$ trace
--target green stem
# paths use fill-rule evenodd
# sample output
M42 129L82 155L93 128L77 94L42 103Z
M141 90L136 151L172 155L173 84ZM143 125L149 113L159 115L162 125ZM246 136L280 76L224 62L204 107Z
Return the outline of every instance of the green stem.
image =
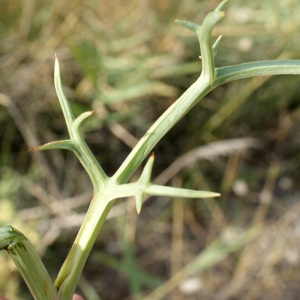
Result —
M109 211L113 205L114 201L110 201L109 192L118 186L127 182L134 172L162 138L180 119L208 93L218 85L232 80L254 76L282 74L300 74L300 62L274 62L266 63L262 62L245 64L237 66L221 68L216 69L214 65L214 56L217 50L219 39L213 48L210 43L210 37L213 27L223 18L224 14L220 10L227 1L225 0L215 11L207 16L201 28L187 23L186 26L196 31L200 44L203 68L201 75L195 83L175 102L166 110L150 128L134 148L117 171L112 178L108 178L104 172L98 164L83 140L77 132L77 128L81 120L77 122L70 115L65 114L70 120L70 122L78 124L75 131L73 126L68 126L70 134L74 147L70 147L76 154L89 173L93 182L95 189L95 196L91 203L82 226L71 249L69 254L58 275L55 285L59 291L60 299L71 299L84 265ZM129 188L124 186L120 190Z
M7 250L7 251L17 267L28 287L34 299L39 300L43 299L48 300L57 300L58 298L57 292L52 283L52 281L39 256L33 246L27 238L20 232L11 226L9 226L0 228L0 250Z
M67 300L72 298L74 292L86 261L93 246L97 238L103 224L110 210L114 203L114 201L106 201L105 196L98 194L93 198L83 223L68 255L62 266L54 284L59 294L59 299Z
M201 75L196 83L191 86L155 123L148 131L133 150L111 180L106 180L106 185L102 189L97 191L94 198L91 203L82 226L70 251L55 281L55 285L59 292L61 299L70 299L74 291L87 258L91 250L105 220L114 202L115 201L108 201L104 191L116 185L126 183L139 165L150 152L156 144L162 137L191 107L197 103L197 99L200 95L204 96L210 89L203 85Z
M87 145L85 141L79 132L79 126L82 122L85 119L93 113L91 112L87 112L82 114L75 119L71 108L68 100L65 95L63 91L61 80L59 65L58 59L56 57L55 62L54 81L55 87L63 112L64 116L67 126L70 137L70 141L65 141L66 146L75 152L78 158L85 169L89 175L91 179L95 194L97 191L102 189L105 183L108 178L106 174ZM44 147L44 149L48 149L51 147L51 143L49 143L50 147ZM62 148L64 146L60 144L58 147ZM37 148L42 150L43 146Z
M117 184L122 184L127 182L137 168L147 156L152 151L154 147L171 128L194 106L211 90L210 86L204 79L202 74L195 83L176 101L165 111L149 129L136 145L120 167L116 172L113 177Z
M232 66L221 67L216 69L216 78L214 82L214 87L232 81L252 77L262 76L283 75L299 75L300 71L300 60L273 60L269 61L260 61L244 63Z
M196 33L199 41L201 54L202 64L202 72L205 76L208 82L212 82L215 78L215 67L214 60L216 49L214 51L211 41L211 35L212 31L215 26L226 14L221 10L228 0L225 0L212 12L209 13L204 20L202 25L197 29Z
M95 196L89 208L85 219L67 258L60 271L55 284L62 299L70 299L75 289L78 280L86 260L90 252L107 215L113 205L113 201L109 202L105 196L105 190L119 184L125 184L134 172L158 142L198 101L198 98L202 99L211 89L211 84L215 76L214 60L214 51L210 43L210 38L211 32L216 23L224 16L219 10L221 6L219 8L208 16L201 29L197 33L200 43L202 54L203 64L203 72L199 78L150 128L144 136L134 148L112 178L109 180L96 161L94 163L94 157L86 145L84 141L77 132L77 126L75 131L73 125L68 125L69 132L72 142L75 147L72 148L80 159L90 175L95 187ZM60 100L63 105L64 114L67 122L71 124L75 123L73 115L67 112L70 108L67 100L64 96L60 80L58 63L56 59L56 87ZM100 177L102 184L99 189L99 183L97 184L96 176ZM78 145L84 145L83 149ZM92 166L94 170L88 168ZM228 1L224 0L223 4Z
M181 21L178 22L196 33L199 41L202 61L202 71L201 75L195 83L175 102L168 108L150 128L128 156L113 177L117 183L124 183L128 180L136 169L151 151L158 142L179 120L211 90L215 78L214 55L216 51L211 44L211 34L214 27L225 15L221 10L228 0L224 0L215 10L207 15L201 26L187 22Z
M284 60L280 61L262 61L246 63L233 66L224 67L215 69L215 76L214 80L209 81L206 79L211 77L207 77L203 71L201 75L195 83L176 101L170 106L150 128L143 137L133 149L126 159L117 171L113 177L117 183L123 183L127 181L135 170L152 150L162 137L195 105L209 92L217 86L230 81L251 77L277 75L293 75L300 74L300 60ZM213 53L209 51L209 56L213 56Z

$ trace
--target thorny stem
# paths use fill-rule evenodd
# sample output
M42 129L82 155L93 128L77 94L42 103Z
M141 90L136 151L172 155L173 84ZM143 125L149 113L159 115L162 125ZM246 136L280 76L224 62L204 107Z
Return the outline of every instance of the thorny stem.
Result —
M279 61L255 62L219 68L215 67L214 58L220 41L219 37L213 46L211 42L211 34L214 27L225 15L221 10L228 0L224 0L216 10L208 14L201 26L190 22L177 20L178 23L196 33L200 44L202 64L202 73L195 83L159 117L133 149L120 167L111 178L107 176L93 155L80 134L78 128L82 121L92 113L84 113L75 119L68 102L63 93L59 74L58 61L56 60L56 65L55 85L65 118L70 136L70 140L54 142L35 148L37 150L65 148L74 151L91 178L94 188L94 196L75 241L57 277L55 284L59 294L59 299L67 300L71 299L84 265L105 220L114 202L114 197L119 197L123 193L127 195L128 189L127 182L134 172L162 138L180 119L208 93L217 86L226 82L243 78L255 76L286 74L300 74L300 61ZM146 191L153 191L153 186L147 186L148 178L146 176L140 183ZM131 185L130 187L137 188L133 195L138 194L139 185ZM141 199L136 207L139 211L141 204ZM143 173L150 176L150 172ZM141 197L144 192L141 188Z

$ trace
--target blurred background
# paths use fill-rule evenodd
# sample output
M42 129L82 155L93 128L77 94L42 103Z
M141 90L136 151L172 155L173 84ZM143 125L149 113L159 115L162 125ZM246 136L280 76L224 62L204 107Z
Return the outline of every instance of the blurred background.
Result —
M156 183L222 193L219 199L196 200L157 198L146 199L141 214L137 216L133 199L118 200L102 230L83 272L77 291L88 300L105 299L298 299L300 290L300 205L299 201L300 129L300 76L279 76L248 79L223 85L209 94L178 123L155 148L153 179ZM195 35L174 23L173 18L185 19L200 24L207 13L218 5L220 1L210 0L160 1L156 0L108 1L82 0L51 1L33 0L14 1L1 0L0 16L0 226L12 225L23 232L35 245L51 275L54 279L73 242L92 196L92 186L86 174L73 154L65 151L28 152L28 148L67 137L66 127L53 85L54 53L59 57L63 83L75 115L91 110L95 112L83 125L86 141L107 173L113 174L139 139L164 110L172 104L198 77L201 71L199 45ZM296 0L260 1L234 0L225 5L226 17L214 30L214 36L223 35L216 59L217 67L255 60L278 59L300 59L300 3ZM0 252L0 294L10 299L31 299L28 291L6 252Z

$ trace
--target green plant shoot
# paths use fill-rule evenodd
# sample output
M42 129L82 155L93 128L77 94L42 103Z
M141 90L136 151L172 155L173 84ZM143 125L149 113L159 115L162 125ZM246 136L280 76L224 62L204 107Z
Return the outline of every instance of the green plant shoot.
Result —
M212 44L211 33L216 24L224 18L223 6L229 1L225 0L213 11L207 15L201 26L187 21L175 20L178 24L195 33L199 41L202 65L202 71L198 79L187 89L185 93L168 108L149 129L132 150L113 176L109 177L98 162L85 142L79 128L83 121L93 113L88 111L75 118L62 87L58 61L55 57L55 66L54 79L56 92L63 112L69 135L69 139L51 142L30 150L66 149L73 151L89 175L93 185L94 194L82 225L72 247L53 284L39 257L26 237L12 227L4 227L0 229L0 250L7 250L22 275L35 299L54 299L71 300L83 268L96 239L109 212L114 203L115 199L123 197L134 197L136 201L136 209L139 214L143 203L143 197L147 195L154 195L193 198L201 198L218 197L218 193L199 191L157 185L151 184L151 174L154 162L154 154L150 155L138 180L133 183L127 183L136 170L152 152L154 147L174 125L206 95L219 85L231 81L249 77L269 75L300 74L300 60L270 61L259 61L236 65L217 68L214 60L221 42L221 36Z

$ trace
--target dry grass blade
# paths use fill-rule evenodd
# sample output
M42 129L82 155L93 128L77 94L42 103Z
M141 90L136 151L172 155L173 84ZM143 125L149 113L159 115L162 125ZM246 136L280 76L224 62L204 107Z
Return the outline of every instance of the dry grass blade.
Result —
M154 183L164 184L168 181L182 169L187 166L193 165L195 163L199 160L212 160L216 159L221 156L226 156L235 153L239 153L244 151L250 148L256 148L261 147L261 143L258 139L250 138L242 138L238 139L233 139L216 142L211 143L207 145L198 147L194 149L177 159L164 171L160 175L154 179Z

